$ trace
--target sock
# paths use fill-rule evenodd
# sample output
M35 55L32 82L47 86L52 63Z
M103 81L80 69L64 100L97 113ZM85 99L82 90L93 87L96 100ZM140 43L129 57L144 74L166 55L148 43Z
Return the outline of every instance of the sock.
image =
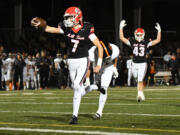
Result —
M107 99L107 91L106 89L106 94L104 94L100 93L99 100L99 105L98 109L96 113L97 113L101 114L99 115L102 116L102 112Z
M143 91L138 91L138 96L143 96L143 94L144 96Z
M78 116L78 114L81 100L81 87L77 89L74 89L74 93L73 102L73 116L74 114L77 118Z

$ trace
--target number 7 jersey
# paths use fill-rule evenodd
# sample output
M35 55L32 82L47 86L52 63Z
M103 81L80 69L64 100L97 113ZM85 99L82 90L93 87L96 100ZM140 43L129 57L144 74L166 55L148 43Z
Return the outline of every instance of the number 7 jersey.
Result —
M58 25L58 27L59 27L63 30L65 38L65 43L67 48L67 52L68 58L79 58L88 57L88 50L90 41L89 36L94 33L94 29L93 25L89 22L84 22L82 26L77 29L76 29L65 27L63 23L61 21Z
M129 41L128 45L132 48L133 54L133 62L136 63L142 63L147 62L146 53L147 55L147 50L151 45L152 47L152 42L148 40L143 40L140 42L139 42L133 38L130 38Z

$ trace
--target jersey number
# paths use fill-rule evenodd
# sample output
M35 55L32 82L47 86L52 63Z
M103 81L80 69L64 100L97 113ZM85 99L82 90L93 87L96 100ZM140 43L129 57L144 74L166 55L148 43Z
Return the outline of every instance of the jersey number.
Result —
M75 53L77 49L79 42L79 40L71 39L71 41L73 44L72 52Z
M146 48L142 47L137 48L139 47L134 47L133 52L134 55L137 56L144 56L144 53L145 49Z

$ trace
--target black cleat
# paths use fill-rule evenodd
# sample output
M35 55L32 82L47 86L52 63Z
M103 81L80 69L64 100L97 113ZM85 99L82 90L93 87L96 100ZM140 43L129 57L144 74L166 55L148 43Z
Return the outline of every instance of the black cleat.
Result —
M97 90L99 91L103 94L107 93L106 92L104 88L101 88Z
M102 119L101 118L101 117L99 113L95 113L93 116L93 119L96 120Z
M70 120L69 124L78 124L78 117L77 117L74 115L73 115L71 120Z

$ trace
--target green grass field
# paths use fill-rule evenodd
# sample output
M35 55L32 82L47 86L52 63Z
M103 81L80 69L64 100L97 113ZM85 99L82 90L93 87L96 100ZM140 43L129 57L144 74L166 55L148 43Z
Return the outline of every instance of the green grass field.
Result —
M136 100L136 87L108 88L108 98L104 110L102 119L98 120L93 120L92 117L96 111L98 106L99 91L93 91L82 98L79 114L79 124L75 125L68 125L69 121L72 115L72 104L73 92L71 89L61 90L55 89L41 90L12 91L7 92L5 91L0 91L0 135L57 135L61 134L65 135L70 134L82 135L87 134L102 135L129 135L134 134L138 135L142 134L151 135L180 135L180 87L159 87L149 87L145 89L146 101L138 103Z

